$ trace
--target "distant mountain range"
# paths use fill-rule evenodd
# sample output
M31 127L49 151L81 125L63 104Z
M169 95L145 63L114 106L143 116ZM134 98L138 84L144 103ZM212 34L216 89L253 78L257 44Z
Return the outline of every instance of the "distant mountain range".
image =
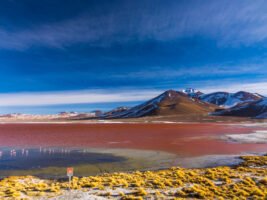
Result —
M226 108L229 108L236 105L240 103L246 102L250 102L261 99L264 96L255 93L251 93L243 91L240 91L235 93L221 92L217 92L206 94L203 93L197 90L191 89L187 89L182 91L188 95L188 96L197 98L202 101L218 105L218 106Z
M261 99L254 101L250 102L246 102L240 103L230 108L212 113L213 115L224 116L233 116L246 117L250 117L260 119L267 119L267 98L261 98Z
M61 112L57 114L24 114L20 113L6 114L0 115L0 119L2 120L5 119L24 120L56 120L73 119L92 118L97 117L97 113L95 112L86 113L70 112Z
M198 90L190 88L180 91L169 90L150 100L134 107L130 108L124 107L120 107L111 111L105 113L100 117L105 119L124 118L134 118L148 116L154 116L177 115L200 114L209 114L217 116L233 116L244 117L263 118L267 118L267 101L265 97L256 93L252 93L241 91L235 93L221 92L216 92L208 94L205 94Z

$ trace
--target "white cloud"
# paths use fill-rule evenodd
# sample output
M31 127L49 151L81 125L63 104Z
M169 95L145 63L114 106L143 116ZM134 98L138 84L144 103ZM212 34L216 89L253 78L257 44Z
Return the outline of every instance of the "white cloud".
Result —
M50 92L40 92L24 93L20 93L0 94L0 106L25 106L48 105L65 104L86 103L94 103L117 102L143 101L159 95L163 91L157 90L151 90L121 91L123 92L115 91L93 90L81 90L79 91L72 91Z
M159 95L166 90L162 89L155 90L147 89L133 90L131 89L127 90L123 89L124 90L87 90L69 91L47 92L39 92L17 93L4 93L0 94L0 106L26 106L49 105L64 104L87 103L99 103L120 102L145 101L155 97ZM204 87L196 88L205 93L209 93L213 92L222 91L230 92L245 91L256 93L267 96L267 82L249 83L241 84L231 84L227 83L217 84L212 83L208 84ZM180 91L185 88L179 88Z
M255 83L248 83L232 84L222 83L214 86L214 83L211 83L210 86L205 86L207 87L200 88L200 90L206 93L214 92L219 91L234 92L241 91L245 91L253 93L258 93L262 95L267 96L267 82L257 82Z
M145 70L145 69L137 71L127 72L127 78L142 79L149 79L158 78L160 73L161 78L171 78L178 77L176 78L187 77L205 76L216 75L233 75L248 74L257 72L260 74L267 73L267 69L264 67L267 65L266 61L261 59L256 61L255 63L250 63L246 62L245 64L243 63L234 64L230 63L231 64L224 63L211 65L191 66L186 67L182 66L177 69L170 68L162 66L158 66L149 70ZM125 78L126 73L116 73L110 77L117 78Z

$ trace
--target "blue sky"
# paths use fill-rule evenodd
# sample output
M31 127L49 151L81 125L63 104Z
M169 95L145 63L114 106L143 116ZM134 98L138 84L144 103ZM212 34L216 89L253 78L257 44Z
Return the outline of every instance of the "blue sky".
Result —
M267 62L266 58L267 36L267 2L263 0L223 0L219 1L209 0L82 0L48 0L44 1L28 0L2 0L0 6L0 106L83 103L140 101L151 97L157 93L169 89L180 89L188 87L192 87L208 92L220 90L230 91L247 90L267 95ZM50 99L47 104L45 96ZM89 96L83 95L85 93L91 94ZM100 98L91 98L95 95Z

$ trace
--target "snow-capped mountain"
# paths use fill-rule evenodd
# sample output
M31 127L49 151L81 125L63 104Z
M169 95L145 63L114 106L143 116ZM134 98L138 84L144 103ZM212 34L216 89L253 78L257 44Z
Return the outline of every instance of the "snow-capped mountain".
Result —
M228 108L239 105L246 105L249 103L261 100L264 97L260 95L242 91L235 93L221 92L217 92L208 94L204 94L198 90L190 88L180 91L169 90L154 98L144 103L131 108L121 108L115 109L106 113L101 116L103 118L131 118L147 116L156 115L166 115L187 114L206 113L213 112L214 110L219 108L218 106L225 108ZM218 111L214 114L217 115Z
M258 94L241 91L240 91L236 93L220 92L216 92L208 94L204 94L200 96L199 97L200 100L210 103L215 104L221 107L228 108L232 107L240 103L256 101L264 97Z
M200 101L201 100L191 98L182 92L178 92L173 90L168 90L160 95L142 104L136 106L124 111L120 112L116 112L112 114L109 112L102 117L105 118L131 118L147 116L156 115L164 115L185 114L194 114L198 113L201 114L210 112L215 110L216 106Z
M240 103L235 106L221 111L215 112L214 111L213 115L226 116L230 116L247 117L251 117L261 119L267 119L267 98L262 98L256 101Z
M198 90L191 88L187 88L183 90L182 91L182 92L190 97L194 98L198 98L199 96L203 94L203 93Z

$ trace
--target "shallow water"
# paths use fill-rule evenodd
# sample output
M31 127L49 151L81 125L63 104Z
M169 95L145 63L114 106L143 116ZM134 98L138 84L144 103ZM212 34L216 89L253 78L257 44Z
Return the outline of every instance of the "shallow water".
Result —
M31 170L50 167L60 167L75 166L83 164L97 164L104 163L121 162L125 160L125 158L109 154L89 152L85 150L80 149L80 150L76 149L60 148L50 148L28 149L14 149L6 148L4 149L0 149L0 170L24 170L33 169Z

